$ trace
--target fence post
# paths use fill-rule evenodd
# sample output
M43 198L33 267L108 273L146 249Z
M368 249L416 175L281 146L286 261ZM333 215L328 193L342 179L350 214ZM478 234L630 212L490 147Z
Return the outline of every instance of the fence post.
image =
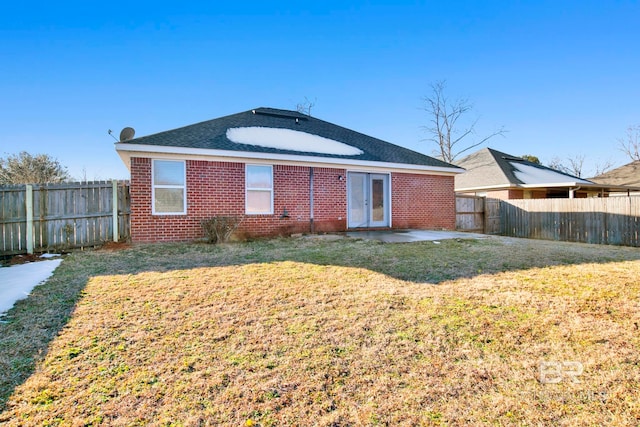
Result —
M27 253L32 255L34 251L33 220L33 189L32 185L28 184L26 186L25 203L26 201L26 239Z
M112 211L113 219L113 242L119 242L118 217L118 182L114 179L112 182L112 187L113 213Z

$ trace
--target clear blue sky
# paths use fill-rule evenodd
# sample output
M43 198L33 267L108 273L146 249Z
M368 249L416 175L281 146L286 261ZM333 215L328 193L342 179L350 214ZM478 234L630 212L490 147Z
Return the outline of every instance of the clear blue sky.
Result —
M292 109L306 97L315 101L314 116L430 155L435 147L421 141L427 137L422 128L428 120L422 101L434 81L446 79L449 98L465 97L473 102L479 136L502 126L510 132L487 145L514 155L535 154L545 163L583 153L587 171L597 162L609 160L619 165L629 162L616 146L628 126L640 124L640 2L636 1L348 1L140 2L5 2L0 17L0 157L23 151L49 154L67 166L73 177L93 179L128 178L128 172L115 152L108 128L118 135L123 126L134 126L138 137L262 106Z

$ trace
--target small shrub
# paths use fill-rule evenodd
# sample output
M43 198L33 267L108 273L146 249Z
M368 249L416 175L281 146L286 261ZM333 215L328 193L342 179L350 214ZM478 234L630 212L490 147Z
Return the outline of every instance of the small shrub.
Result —
M200 222L204 230L208 243L223 243L228 241L233 233L240 225L243 218L235 216L216 216L209 219L205 219Z

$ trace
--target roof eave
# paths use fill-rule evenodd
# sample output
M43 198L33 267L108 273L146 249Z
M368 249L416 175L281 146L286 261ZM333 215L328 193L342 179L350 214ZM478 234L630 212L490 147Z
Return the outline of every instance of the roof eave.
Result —
M500 185L481 186L475 187L455 188L456 192L489 191L496 191L514 189L525 189L530 190L552 188L581 189L596 191L618 192L635 191L640 191L640 187L624 186L615 186L598 184L594 183L592 184L572 182L573 183L560 183L538 184L520 184Z
M130 159L134 153L141 157L153 157L158 155L207 160L245 161L258 161L265 162L269 161L296 164L306 164L326 167L333 166L346 168L353 167L371 167L381 169L436 173L446 175L462 174L465 170L457 167L448 167L374 161L345 158L339 158L316 156L240 151L206 149L124 143L116 143L115 148L126 166L130 169Z
M601 188L602 186L589 183L573 182L559 182L557 183L547 183L525 184L519 184L519 187L527 189L538 188L572 188L583 187L581 188L596 187Z
M460 188L455 188L456 193L457 192L481 191L493 191L506 190L510 189L519 188L520 186L516 184L511 183L509 184L490 185L484 186L479 186Z

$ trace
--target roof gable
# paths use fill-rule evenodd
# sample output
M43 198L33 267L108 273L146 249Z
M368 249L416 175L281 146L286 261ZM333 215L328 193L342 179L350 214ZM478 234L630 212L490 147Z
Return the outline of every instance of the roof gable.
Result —
M264 153L267 159L269 154L317 157L416 165L450 169L455 172L455 166L412 150L294 111L265 108L251 110L167 131L122 142L119 146L130 144L146 146L175 147L189 149L217 150L242 153Z
M485 148L471 154L456 163L458 166L464 168L466 172L456 177L456 187L462 184L462 188L470 187L476 184L479 186L499 186L503 185L508 186L510 182L500 164L495 159L493 150Z

